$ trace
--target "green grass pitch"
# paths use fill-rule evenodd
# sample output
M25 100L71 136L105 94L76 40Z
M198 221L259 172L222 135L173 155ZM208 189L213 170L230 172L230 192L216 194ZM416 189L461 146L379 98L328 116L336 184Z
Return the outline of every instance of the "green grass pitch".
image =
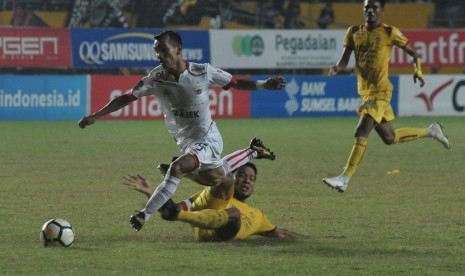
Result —
M306 234L310 238L294 241L281 241L258 237L247 240L224 243L199 243L194 240L189 226L183 223L163 221L155 215L139 233L131 229L128 220L133 211L144 206L146 198L122 185L125 173L140 173L149 177L155 186L162 180L155 167L159 162L167 162L179 151L161 121L100 121L85 129L79 129L75 121L41 122L0 122L0 263L0 275L283 275L465 275L465 184L464 180L465 130L462 117L416 117L398 118L392 123L396 127L426 127L436 120L443 123L447 135L451 137L452 147L449 151L429 138L393 146L385 146L373 131L363 162L343 195L323 185L321 178L334 176L341 172L353 144L353 133L358 117L337 118L217 120L225 143L224 154L247 146L251 138L257 136L277 154L276 161L255 160L259 170L256 190L249 203L264 210L273 222L280 227ZM53 217L65 218L73 224L77 234L74 246L70 248L42 248L39 241L39 231L43 223ZM201 189L199 185L184 179L173 198L180 200ZM400 174L386 173L398 169Z

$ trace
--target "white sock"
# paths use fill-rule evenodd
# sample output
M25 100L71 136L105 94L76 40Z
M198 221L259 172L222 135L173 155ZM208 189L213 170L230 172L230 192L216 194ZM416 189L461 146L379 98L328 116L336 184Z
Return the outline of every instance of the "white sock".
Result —
M257 157L258 153L250 148L246 148L246 149L239 150L227 155L222 159L223 163L223 168L225 172L225 174L227 174L231 172L244 165L251 160Z
M144 209L142 210L145 214L145 222L151 217L151 215L164 205L174 194L180 181L181 180L177 178L168 174L167 173L164 180L156 189L148 201Z

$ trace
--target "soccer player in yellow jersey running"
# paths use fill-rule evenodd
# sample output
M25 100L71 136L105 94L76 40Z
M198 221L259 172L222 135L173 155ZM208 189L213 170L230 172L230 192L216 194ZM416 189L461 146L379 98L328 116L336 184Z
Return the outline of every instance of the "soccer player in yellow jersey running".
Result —
M233 174L229 174L225 177L220 185L208 187L188 199L177 204L170 200L160 210L161 214L164 219L184 222L189 223L192 227L196 241L225 241L237 239L244 239L254 235L277 238L287 238L292 239L305 236L278 227L271 222L264 212L247 204L245 201L253 192L255 185L257 173L257 167L252 163L249 162L238 168ZM131 188L145 194L150 197L154 190L147 179L139 175L136 176L130 175L125 178L125 184Z
M357 112L361 116L355 131L355 142L347 162L345 170L337 177L323 179L324 183L340 192L344 192L350 179L355 172L363 157L367 144L369 134L374 128L385 144L389 145L416 140L420 138L430 137L440 142L445 148L450 149L449 139L445 136L439 123L433 123L427 128L400 128L394 130L390 122L394 119L394 114L390 103L393 87L388 78L388 68L391 52L393 46L399 47L412 57L414 69L413 81L418 82L422 88L425 84L421 69L420 59L415 51L408 44L408 39L402 34L398 28L382 23L381 18L385 4L385 0L364 0L364 13L365 21L363 25L349 27L344 40L344 49L341 58L336 65L330 68L329 75L333 76L345 69L353 52L355 56L358 90L362 103Z

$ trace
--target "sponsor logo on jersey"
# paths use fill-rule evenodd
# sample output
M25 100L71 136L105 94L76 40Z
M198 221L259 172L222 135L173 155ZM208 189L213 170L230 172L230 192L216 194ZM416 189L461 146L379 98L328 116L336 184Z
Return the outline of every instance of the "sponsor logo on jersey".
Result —
M175 117L186 118L184 119L191 118L198 118L199 116L199 111L185 111L173 110L173 114Z
M194 93L198 95L200 95L202 92L202 88L200 87L198 87L194 89Z
M206 67L205 64L192 64L191 71L195 73L204 73L206 71Z

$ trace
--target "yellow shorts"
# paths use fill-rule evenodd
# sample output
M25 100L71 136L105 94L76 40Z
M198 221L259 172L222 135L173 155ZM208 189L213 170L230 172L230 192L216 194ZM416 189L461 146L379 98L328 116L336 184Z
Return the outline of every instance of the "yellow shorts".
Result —
M199 203L200 209L206 209L211 209L220 210L228 208L229 200L220 199L213 196L210 192L208 186L199 194L195 201ZM222 239L218 237L216 230L211 230L201 229L197 227L192 227L195 239L198 241L206 242L209 241L222 241ZM192 211L200 210L194 208Z
M207 187L203 190L196 196L195 201L195 205L191 207L191 211L198 211L204 209L213 209L218 210L225 209L229 203L229 199L220 199L213 196L210 192L210 187Z
M392 121L395 117L392 107L390 104L390 98L391 92L377 92L375 96L374 94L361 95L361 99L362 103L358 108L357 112L361 117L367 114L371 116L378 124L382 122L383 118L386 121Z

